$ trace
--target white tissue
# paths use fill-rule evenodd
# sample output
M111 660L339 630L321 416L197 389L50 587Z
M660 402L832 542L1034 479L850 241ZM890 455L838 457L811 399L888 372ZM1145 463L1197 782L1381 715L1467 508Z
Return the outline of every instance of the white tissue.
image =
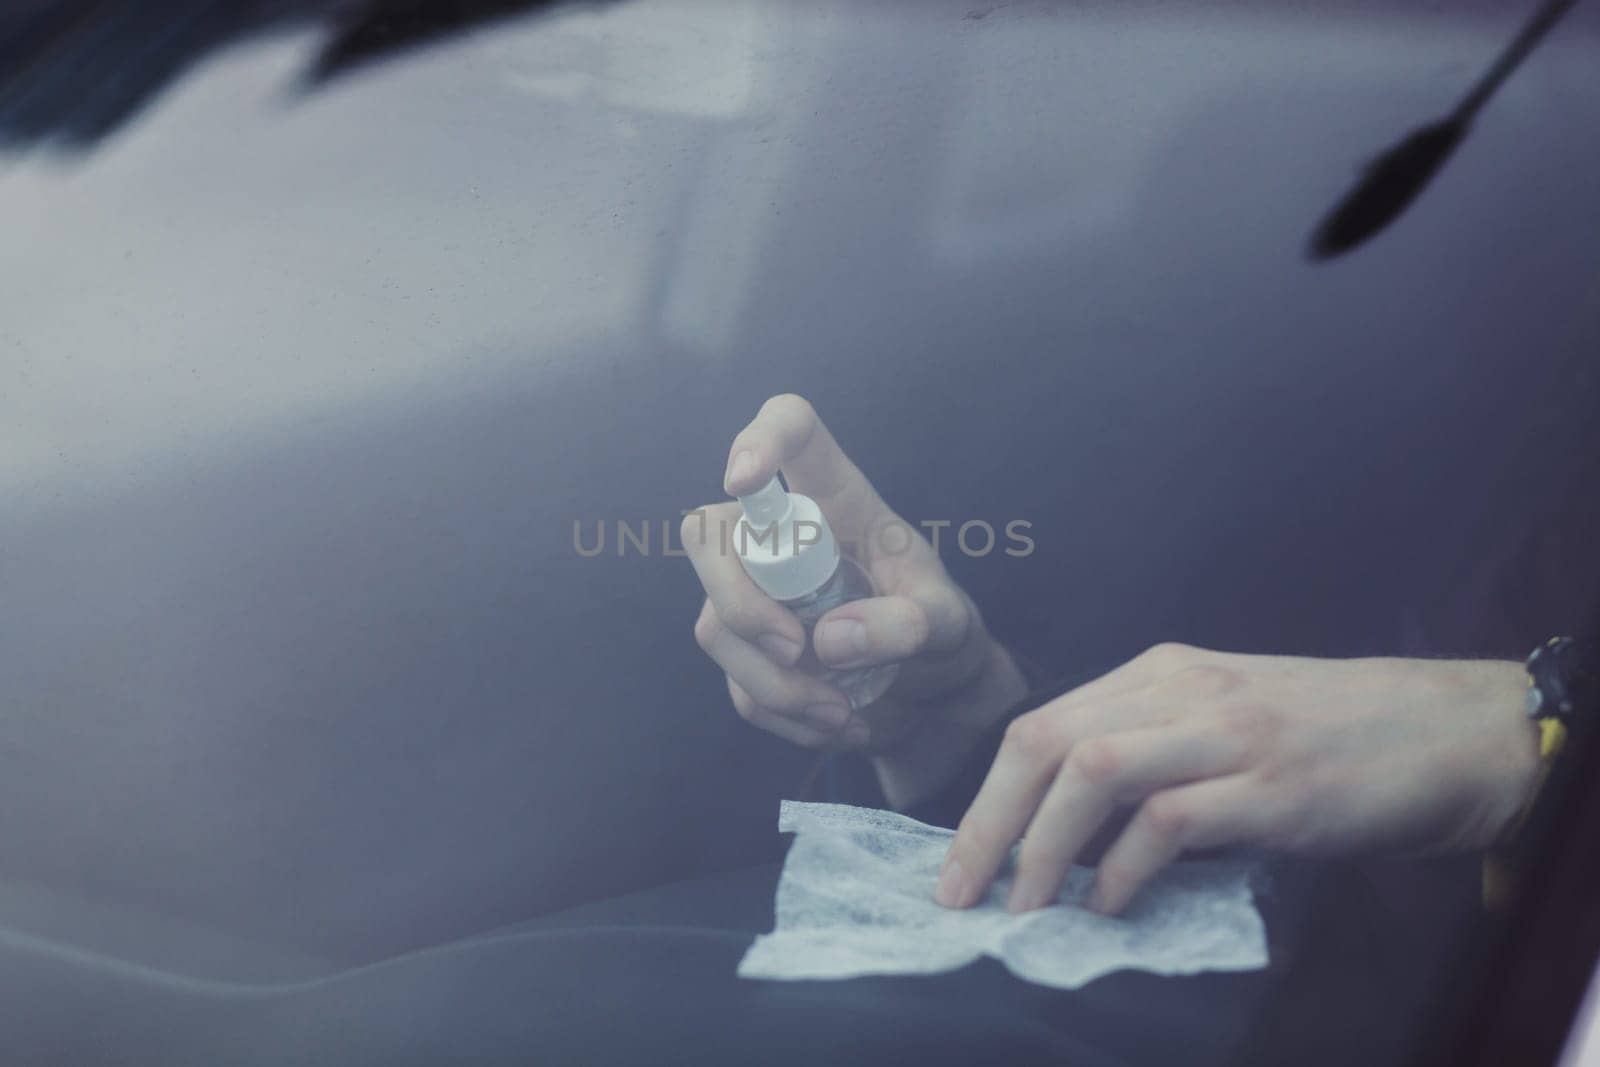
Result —
M783 801L778 830L796 833L776 890L776 930L755 940L738 966L740 977L768 979L838 979L866 975L939 973L961 967L983 955L994 957L1021 979L1069 990L1115 970L1132 969L1168 975L1259 969L1268 962L1264 924L1254 904L1250 884L1256 865L1238 862L1181 862L1168 868L1144 890L1122 918L1105 918L1078 906L1093 876L1089 869L1074 866L1055 905L1017 916L1006 911L1010 864L979 904L961 911L945 909L932 900L932 887L954 832L929 826L893 812L840 805Z

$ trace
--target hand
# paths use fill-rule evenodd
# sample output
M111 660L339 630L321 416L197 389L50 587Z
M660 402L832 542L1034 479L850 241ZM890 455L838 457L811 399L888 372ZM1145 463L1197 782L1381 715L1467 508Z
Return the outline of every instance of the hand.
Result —
M1099 829L1121 809L1134 813L1099 863L1088 906L1105 914L1118 914L1157 871L1186 851L1240 843L1307 853L1338 853L1397 847L1425 851L1487 848L1513 821L1533 789L1538 765L1536 737L1522 706L1525 682L1520 663L1386 659L1333 660L1227 654L1163 644L1105 676L1013 720L985 781L953 839L935 895L945 906L968 907L982 897L1017 839L1022 841L1009 907L1017 912L1054 902L1067 871Z
M839 447L809 404L797 395L770 398L732 444L724 488L733 495L757 490L781 468L792 490L815 498L841 546L850 546L882 595L843 605L819 619L810 642L822 665L843 668L898 662L902 666L890 690L868 708L852 712L844 695L796 667L806 648L807 634L796 616L761 592L719 536L719 529L733 531L742 511L735 502L709 505L684 518L682 542L707 595L694 631L700 647L724 670L734 706L745 720L799 745L871 750L881 756L886 788L904 796L929 786L928 777L959 760L961 745L977 736L1026 690L1010 657L991 639L973 602L949 577L930 543L885 504L875 489ZM914 743L932 731L939 743Z

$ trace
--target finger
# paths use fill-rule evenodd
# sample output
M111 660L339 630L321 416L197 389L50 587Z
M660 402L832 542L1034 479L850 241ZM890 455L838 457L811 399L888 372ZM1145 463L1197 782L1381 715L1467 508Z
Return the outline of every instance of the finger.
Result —
M1230 774L1246 767L1251 757L1251 742L1239 733L1193 725L1139 728L1085 740L1074 745L1029 825L1022 842L1009 907L1014 913L1030 910L1055 902L1070 866L1117 808L1169 787Z
M1070 694L1020 716L1011 723L988 775L958 828L935 893L936 900L948 907L967 907L980 899L1005 861L1013 844L1020 838L1074 743L1115 730L1133 728L1163 721L1172 713L1172 701L1150 687L1096 701L1070 701Z
M751 724L805 747L823 747L848 750L864 747L871 738L868 725L856 717L850 718L843 727L805 717L794 718L772 709L762 707L730 677L727 682L736 711Z
M962 819L942 867L935 893L935 900L946 907L966 908L982 897L1039 803L1071 743L1043 708L1019 717L1009 726L999 752L974 801Z
M1160 791L1149 797L1100 863L1087 905L1101 914L1114 915L1123 911L1141 888L1166 866L1186 851L1264 840L1275 820L1281 816L1280 806L1247 775L1238 774Z
M723 626L748 642L756 643L772 661L786 667L795 664L803 653L806 639L804 627L792 613L764 594L748 576L732 550L723 542L723 531L731 530L740 513L738 504L711 505L685 516L680 536L687 555L707 595L708 602Z
M724 486L732 494L750 493L764 485L780 468L787 474L791 489L814 497L827 511L864 518L875 515L882 505L875 491L856 465L847 457L809 403L795 394L783 394L767 400L751 423L733 439Z
M947 585L922 587L909 593L858 600L830 612L820 620L811 637L819 659L830 666L844 668L901 661L918 655L954 651L964 640L968 627L968 612L959 594Z
M695 627L697 642L714 662L762 707L793 717L801 717L838 730L851 718L848 700L824 683L800 671L777 666L759 650L724 626L714 612L705 609Z
M733 679L729 677L727 684L736 712L747 722L794 744L809 748L824 747L836 733L802 720L781 714L760 704Z

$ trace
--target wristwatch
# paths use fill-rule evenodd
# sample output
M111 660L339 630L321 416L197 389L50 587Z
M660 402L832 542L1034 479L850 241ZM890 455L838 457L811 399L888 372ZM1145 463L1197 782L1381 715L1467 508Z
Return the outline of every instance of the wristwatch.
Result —
M1557 636L1538 646L1526 659L1528 682L1526 709L1535 720L1554 719L1568 727L1577 710L1577 694L1586 679L1576 641L1569 637Z
M1549 780L1553 770L1575 729L1587 733L1591 721L1596 718L1594 682L1575 639L1558 635L1539 645L1526 659L1527 684L1525 710L1538 727L1540 768L1532 797L1515 822L1511 841L1485 858L1483 873L1483 897L1486 905L1496 909L1508 902L1514 889L1515 874L1542 836L1552 801Z
M1570 637L1558 636L1550 639L1533 650L1526 660L1527 687L1525 702L1526 713L1538 724L1540 736L1540 788L1566 743L1579 707L1577 693L1584 681L1577 643Z

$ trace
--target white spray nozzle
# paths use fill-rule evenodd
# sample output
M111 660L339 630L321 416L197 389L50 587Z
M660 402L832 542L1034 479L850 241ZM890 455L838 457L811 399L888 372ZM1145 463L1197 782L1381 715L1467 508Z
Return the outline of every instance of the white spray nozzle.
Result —
M752 493L738 496L738 500L742 506L745 521L756 531L766 531L773 523L783 521L791 511L790 496L775 475L766 485Z
M829 525L815 501L803 494L787 492L776 476L754 493L738 496L744 515L735 536L734 549L747 574L768 595L783 602L806 596L821 588L835 573L839 552Z

